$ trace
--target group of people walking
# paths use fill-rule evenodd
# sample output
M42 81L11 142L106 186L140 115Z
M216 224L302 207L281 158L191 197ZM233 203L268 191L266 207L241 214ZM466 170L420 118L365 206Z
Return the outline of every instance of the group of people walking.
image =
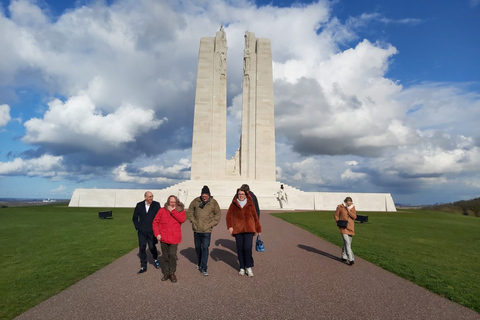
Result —
M182 241L181 225L185 222L187 217L184 206L176 196L170 195L162 208L158 202L154 201L152 192L148 191L144 194L145 200L138 203L135 208L132 219L138 234L139 244L139 254L141 267L138 273L143 273L147 271L147 261L146 250L147 244L154 260L154 267L160 269L156 244L159 241L162 253L163 274L162 281L170 280L172 282L177 282L176 273L178 244ZM258 202L256 197L250 190L248 185L244 184L237 191L227 212L226 218L227 222L227 228L231 236L235 237L239 264L239 275L247 275L253 278L253 236L262 232L261 226L259 221L260 213ZM221 211L217 201L212 197L208 186L204 186L201 191L201 195L192 201L187 211L194 235L194 244L197 257L197 268L203 276L208 276L207 267L212 230L220 221Z
M141 267L138 273L143 273L147 271L147 264L146 247L148 246L154 260L154 266L160 270L156 243L160 242L162 255L163 273L162 281L177 282L176 274L178 245L182 240L182 234L181 225L186 221L187 217L183 203L174 195L170 195L162 208L158 202L154 201L152 192L148 191L144 194L145 200L138 203L135 208L132 219L138 234ZM226 226L231 236L235 238L239 267L238 274L253 277L253 237L263 231L260 222L260 211L257 198L247 185L245 184L238 188L226 215ZM208 186L204 186L201 191L201 195L192 200L187 211L194 235L194 243L197 260L196 266L202 275L208 276L208 256L212 230L220 222L221 211L217 201L212 197ZM356 210L351 197L346 197L343 204L338 205L334 215L336 221L343 240L343 246L341 256L343 261L350 265L354 265L354 256L351 246L354 233L354 222L356 218Z

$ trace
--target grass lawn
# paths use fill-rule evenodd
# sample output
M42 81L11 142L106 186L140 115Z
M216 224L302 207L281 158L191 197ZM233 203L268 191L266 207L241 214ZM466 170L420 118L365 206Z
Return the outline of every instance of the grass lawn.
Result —
M98 219L99 208L70 208L65 205L54 205L4 208L0 209L0 319L11 319L91 274L138 246L137 236L131 220L133 209L113 208L113 219Z
M404 278L409 280L431 291L476 311L480 313L480 219L475 217L458 215L447 213L408 209L394 213L378 212L358 212L369 216L369 222L361 224L357 222L355 226L355 235L353 239L352 247L354 254ZM340 247L342 246L342 240L334 221L332 212L287 212L273 215L300 227Z

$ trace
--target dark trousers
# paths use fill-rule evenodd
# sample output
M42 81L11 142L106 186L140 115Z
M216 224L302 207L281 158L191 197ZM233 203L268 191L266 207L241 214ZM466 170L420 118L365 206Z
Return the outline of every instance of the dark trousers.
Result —
M176 272L177 260L177 254L178 244L169 244L161 242L160 244L162 253L162 260L164 267L164 273L172 273Z
M207 270L207 265L209 252L209 248L211 237L211 233L200 233L194 232L194 238L195 248L197 256L197 266L198 264L200 270L208 271Z
M147 264L146 247L148 243L148 245L149 249L155 261L156 259L157 261L158 255L157 249L155 245L157 242L153 234L147 234L140 231L138 231L139 247L139 254L141 263L141 267L147 268Z
M252 249L254 233L241 233L239 234L235 234L236 245L237 249L237 253L240 266L240 270L241 269L249 268L254 266L254 263L252 253Z

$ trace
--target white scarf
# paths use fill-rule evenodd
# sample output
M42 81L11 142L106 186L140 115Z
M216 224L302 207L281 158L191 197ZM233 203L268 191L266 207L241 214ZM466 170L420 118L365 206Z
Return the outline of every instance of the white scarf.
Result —
M242 201L237 198L237 201L242 208L246 205L247 201L247 198L244 198L246 199Z

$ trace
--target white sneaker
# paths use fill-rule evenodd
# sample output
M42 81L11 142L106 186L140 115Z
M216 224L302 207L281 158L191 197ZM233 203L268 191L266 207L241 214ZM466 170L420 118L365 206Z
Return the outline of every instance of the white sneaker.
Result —
M246 273L249 277L253 277L254 276L253 272L251 268L246 268Z
M239 270L238 274L241 276L245 275L245 268L244 270L243 268Z

